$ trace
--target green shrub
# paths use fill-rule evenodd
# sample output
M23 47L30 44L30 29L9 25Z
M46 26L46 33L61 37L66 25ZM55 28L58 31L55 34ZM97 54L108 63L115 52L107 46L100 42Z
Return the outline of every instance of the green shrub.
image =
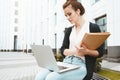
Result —
M62 62L63 60L63 56L59 53L55 54L55 56L56 60Z
M102 62L102 58L97 58L95 65L95 70L94 68L95 72L99 72L101 69L101 64L100 63Z

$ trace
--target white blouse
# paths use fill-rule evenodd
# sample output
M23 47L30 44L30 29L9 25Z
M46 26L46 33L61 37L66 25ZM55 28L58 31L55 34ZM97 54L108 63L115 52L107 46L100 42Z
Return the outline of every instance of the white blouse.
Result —
M91 24L87 21L86 21L80 30L77 32L76 31L75 27L73 27L70 35L70 42L69 49L73 49L72 50L76 49L75 46L80 44L81 41L85 33L89 33L89 24ZM85 58L83 57L82 57L83 59Z

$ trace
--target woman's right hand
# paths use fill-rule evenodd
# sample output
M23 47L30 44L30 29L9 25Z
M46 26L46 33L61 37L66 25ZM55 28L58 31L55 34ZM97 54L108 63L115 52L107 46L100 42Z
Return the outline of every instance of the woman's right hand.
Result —
M73 49L65 49L64 51L64 55L67 56L76 55L77 54L77 50Z

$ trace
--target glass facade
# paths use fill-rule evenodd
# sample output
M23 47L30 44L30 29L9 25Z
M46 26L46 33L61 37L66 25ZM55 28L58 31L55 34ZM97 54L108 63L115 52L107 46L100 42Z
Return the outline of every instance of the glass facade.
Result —
M103 32L107 32L107 19L106 15L103 16L96 19L95 20L98 26L100 27L102 33ZM105 41L104 45L104 49L107 49L107 41Z
M92 5L101 0L90 0L90 1Z
M106 26L107 24L107 18L105 14L104 16L100 17L95 20L96 22L99 26L102 32L106 32L107 30Z

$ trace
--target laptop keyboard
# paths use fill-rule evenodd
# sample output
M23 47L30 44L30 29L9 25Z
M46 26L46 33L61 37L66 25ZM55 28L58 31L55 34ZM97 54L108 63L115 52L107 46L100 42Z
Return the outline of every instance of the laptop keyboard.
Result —
M60 71L61 70L68 68L69 67L62 66L58 66Z

